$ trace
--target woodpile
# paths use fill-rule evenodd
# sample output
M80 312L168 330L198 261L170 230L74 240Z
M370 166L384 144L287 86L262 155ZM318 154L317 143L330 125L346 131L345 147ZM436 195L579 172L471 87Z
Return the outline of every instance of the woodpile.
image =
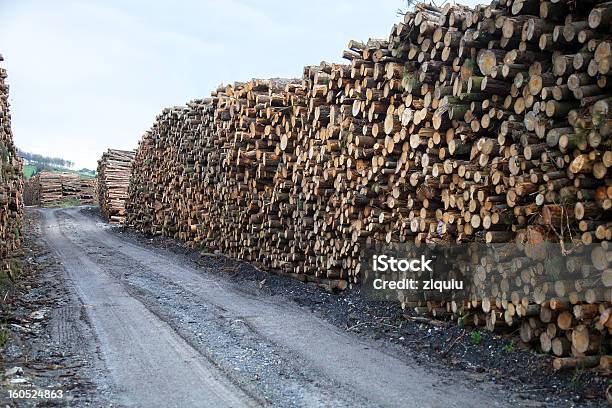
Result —
M22 176L22 160L18 157L13 140L11 125L11 118L8 99L9 93L9 86L6 81L7 73L4 68L0 68L0 269L10 271L10 265L9 258L13 252L21 244L22 213L23 209L22 196L23 185ZM4 60L0 53L0 62Z
M608 173L612 160L610 145L612 89L610 82L612 2L584 1L499 0L489 6L467 7L449 4L441 8L420 4L395 25L388 40L350 41L343 56L349 63L305 67L302 80L254 80L218 88L209 98L165 110L142 140L135 159L128 203L128 224L150 233L166 235L274 270L337 289L367 280L365 248L389 248L395 245L446 246L454 261L447 275L463 277L468 287L453 299L397 293L402 306L494 330L519 330L522 340L556 356L555 368L593 366L607 367L612 325L612 249L609 243L612 237L612 179Z
M123 224L125 221L125 202L127 198L132 164L135 152L114 149L110 149L104 153L98 162L97 175L97 193L98 201L102 215L113 224Z
M23 201L26 206L34 206L40 204L40 196L41 190L39 182L37 176L33 176L28 180L24 181L23 197Z
M87 178L71 172L58 172L44 171L37 174L26 182L26 205L43 206L51 206L63 204L72 204L76 205L95 204L94 195L96 188L96 180L93 178Z

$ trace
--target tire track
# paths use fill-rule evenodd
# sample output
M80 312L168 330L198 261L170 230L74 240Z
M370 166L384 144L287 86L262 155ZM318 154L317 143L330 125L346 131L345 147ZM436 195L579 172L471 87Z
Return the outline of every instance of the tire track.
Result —
M211 304L226 309L228 316L244 319L252 330L264 339L294 355L297 363L312 368L326 378L334 379L334 388L348 390L363 401L371 401L374 406L433 406L456 407L487 406L506 406L505 399L494 390L469 385L467 379L462 380L460 373L455 381L449 381L448 373L428 370L380 350L373 344L339 330L330 324L298 307L272 298L250 296L233 288L230 284L196 269L179 257L164 253L158 253L143 246L132 243L106 231L92 219L82 214L78 208L64 211L73 221L76 230L84 242L96 240L106 247L113 248L117 254L134 259L155 274L166 278L189 293L195 294L203 305Z
M126 406L167 407L192 407L210 406L229 407L258 406L258 402L231 383L198 352L189 345L168 326L127 293L120 284L105 271L103 266L93 261L79 247L74 244L63 230L60 210L42 210L45 220L43 228L44 239L60 258L66 273L73 282L82 303L89 306L86 310L98 337L103 356L117 386L120 402Z
M196 293L189 291L129 256L117 256L116 247L105 246L96 235L73 234L82 225L68 214L62 212L57 215L62 219L62 227L70 235L73 242L95 262L104 263L107 272L123 283L126 291L144 304L150 311L170 325L180 335L195 348L208 357L210 362L221 370L235 383L253 395L262 396L265 401L273 406L342 407L363 407L375 405L366 398L357 396L303 361L297 361L294 354L277 346L254 330L248 319L258 317L249 315L235 315L222 306L207 302Z

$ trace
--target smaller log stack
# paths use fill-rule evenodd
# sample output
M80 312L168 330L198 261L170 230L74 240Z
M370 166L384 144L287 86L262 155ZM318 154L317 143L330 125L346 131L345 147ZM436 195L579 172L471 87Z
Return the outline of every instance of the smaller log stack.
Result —
M47 205L55 203L61 201L63 198L62 182L62 178L60 173L47 172L41 172L38 176L38 182L41 188L40 195L40 205Z
M97 177L97 196L101 212L106 219L113 224L124 224L126 216L125 202L128 196L128 190L130 179L132 164L134 158L135 152L115 149L109 149L98 162Z
M40 197L41 189L39 179L36 175L27 180L24 182L23 201L26 206L32 206L39 205L40 201Z
M23 182L22 177L22 161L18 156L13 141L8 99L9 85L5 82L7 75L5 68L0 68L0 269L10 270L8 259L13 251L19 246L21 241L22 201ZM0 62L4 60L0 53Z
M65 172L53 172L45 171L36 175L29 180L27 184L28 196L28 205L52 206L68 200L72 200L77 201L81 204L95 204L94 195L96 187L95 179L82 177L75 173Z
M76 194L76 198L83 204L97 204L96 194L97 188L97 178L91 178L75 175Z
M95 204L96 202L95 198L96 186L96 179L83 177L75 173L70 173L66 172L64 173L60 173L61 193L62 195L61 200L73 200L77 201L81 204Z

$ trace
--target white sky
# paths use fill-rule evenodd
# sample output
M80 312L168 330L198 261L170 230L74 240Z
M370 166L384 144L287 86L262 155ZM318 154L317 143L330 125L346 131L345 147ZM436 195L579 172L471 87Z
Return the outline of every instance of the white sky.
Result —
M164 107L183 104L190 99L207 96L218 84L253 78L282 77L301 77L302 67L324 60L337 63L349 39L386 38L398 17L397 10L405 7L405 0L311 0L307 1L281 0L237 0L141 1L0 0L0 51L6 60L0 64L8 70L13 131L16 145L23 150L75 161L77 167L95 168L100 154L108 148L136 148L138 141Z

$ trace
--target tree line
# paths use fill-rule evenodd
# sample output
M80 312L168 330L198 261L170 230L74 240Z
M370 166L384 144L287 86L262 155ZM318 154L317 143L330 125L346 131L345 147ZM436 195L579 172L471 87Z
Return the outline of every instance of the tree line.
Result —
M17 149L19 156L24 159L32 163L43 165L63 167L70 168L74 166L74 162L61 158L53 157L49 157L38 154L23 151L22 149Z

